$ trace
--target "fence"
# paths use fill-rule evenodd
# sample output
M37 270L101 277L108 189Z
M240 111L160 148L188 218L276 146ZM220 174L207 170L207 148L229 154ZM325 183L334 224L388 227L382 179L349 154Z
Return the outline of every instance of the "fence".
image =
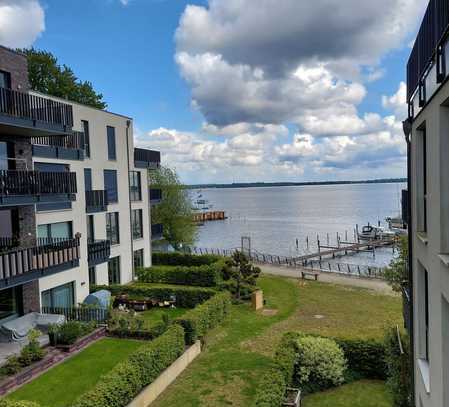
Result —
M360 277L373 278L378 278L382 279L384 272L384 268L372 266L355 264L345 263L341 263L318 261L310 261L308 268L312 270L316 270L324 272L338 273Z
M78 321L85 322L96 321L100 324L108 320L109 314L109 310L104 308L84 307L50 307L43 306L41 309L41 313L51 314L55 314L64 315L68 321Z

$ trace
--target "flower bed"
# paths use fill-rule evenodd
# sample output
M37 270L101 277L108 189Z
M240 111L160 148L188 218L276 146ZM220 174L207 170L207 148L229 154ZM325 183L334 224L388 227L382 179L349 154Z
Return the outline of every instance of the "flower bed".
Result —
M61 344L57 343L56 348L64 351L65 352L72 353L77 351L86 346L90 343L106 335L106 327L99 327L94 330L86 335L76 339L75 343L67 344Z

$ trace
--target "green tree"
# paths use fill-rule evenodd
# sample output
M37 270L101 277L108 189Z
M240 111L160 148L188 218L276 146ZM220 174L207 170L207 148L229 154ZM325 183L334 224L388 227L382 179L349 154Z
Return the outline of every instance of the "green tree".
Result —
M176 171L167 167L161 167L155 171L150 171L150 182L152 188L158 188L162 190L162 202L152 208L152 219L153 223L161 223L163 226L163 233L164 239L170 243L176 249L181 248L181 245L190 245L194 243L197 233L197 226L193 221L193 215L191 201L188 195L188 192L180 181Z
M82 81L78 79L71 68L65 65L59 65L57 59L52 53L31 48L31 49L18 50L27 56L28 64L28 73L30 85L33 90L41 92L58 97L65 98L75 102L101 109L105 109L107 105L103 100L103 95L95 91L91 82L87 81Z
M226 265L223 271L223 276L225 280L231 280L235 286L235 290L231 290L234 292L237 299L241 299L241 291L244 286L255 286L258 278L261 271L259 267L256 267L250 262L248 257L241 251L236 251L230 259L226 260Z
M389 267L384 271L384 277L386 280L392 287L394 291L400 292L401 288L408 279L407 271L408 253L408 236L401 237L399 248L399 255L393 259L390 263Z

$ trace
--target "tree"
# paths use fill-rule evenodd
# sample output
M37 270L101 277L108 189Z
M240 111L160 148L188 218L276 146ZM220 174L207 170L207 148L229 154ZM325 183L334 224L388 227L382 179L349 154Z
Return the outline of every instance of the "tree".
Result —
M86 105L101 109L105 109L107 105L103 100L103 95L94 91L92 83L88 81L82 81L77 78L72 69L65 65L59 66L57 59L52 53L31 48L31 49L18 50L27 56L28 64L28 75L31 88L36 91L63 98Z
M399 249L399 255L391 261L389 266L384 273L384 277L387 281L392 287L395 292L400 292L403 285L408 279L407 269L408 255L408 238L409 237L405 236L401 238Z
M159 169L150 171L150 178L151 188L157 188L162 190L162 201L152 209L152 217L153 223L161 223L163 226L163 237L176 249L181 248L181 245L189 245L193 244L196 238L197 230L197 226L193 221L193 215L191 201L184 186L180 181L176 171L166 167L160 167Z
M223 271L223 276L225 280L231 280L235 285L235 297L240 300L242 287L246 285L255 286L258 278L261 271L259 267L256 267L251 264L248 258L244 253L240 251L236 251L231 258L226 261L226 266Z

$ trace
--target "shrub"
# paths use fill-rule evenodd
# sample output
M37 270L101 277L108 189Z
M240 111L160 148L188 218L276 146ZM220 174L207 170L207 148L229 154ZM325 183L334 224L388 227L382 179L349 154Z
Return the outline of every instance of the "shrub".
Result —
M38 339L42 334L39 330L35 329L31 329L28 334L28 339L29 343L22 348L18 359L19 359L20 364L24 367L31 365L34 362L41 360L45 356L46 352L45 350L41 348Z
M152 258L152 264L155 265L185 266L196 266L211 265L216 262L222 259L222 257L217 255L198 255L186 254L174 252L175 253L153 253Z
M279 344L275 353L275 362L278 368L284 376L287 385L291 385L293 380L297 354L296 353L296 334L286 333L282 338Z
M0 402L0 407L39 407L41 406L37 403L29 401L17 401L6 399L1 399Z
M222 322L228 313L231 302L230 296L228 292L223 292L216 295L205 302L199 305L182 316L176 319L175 322L183 326L185 333L185 340L186 344L192 344L199 338L203 338L207 331Z
M365 340L357 339L334 339L342 349L347 360L348 364L348 373L352 376L351 379L359 379L363 378L370 379L376 379L385 380L386 378L387 368L385 360L385 345L381 341L370 339Z
M149 283L160 283L186 285L194 286L213 287L217 286L221 281L221 270L225 262L217 262L211 265L193 266L155 266L137 271L137 275L140 282Z
M271 369L264 374L261 379L257 389L254 407L278 407L282 404L286 390L286 384L284 376L280 370L276 369Z
M87 323L76 321L69 321L56 327L52 327L52 331L56 336L56 343L63 345L70 345L76 342L77 339L88 334L93 331L96 327L95 321Z
M16 374L17 373L22 369L22 365L18 356L14 355L12 355L7 358L7 361L0 369L2 375L7 375L7 376Z
M343 383L346 363L342 349L337 344L334 340L326 338L309 336L303 336L298 339L296 343L297 347L297 356L296 379L299 384L308 392L320 391Z
M403 354L401 351L396 328L392 328L387 331L385 337L385 348L387 371L387 386L393 398L393 405L396 407L412 407L412 399L411 395L413 390L412 385L412 367L410 363L410 349L408 336L404 333L400 333L400 341L401 339Z
M144 345L129 356L127 360L116 365L109 373L103 376L92 389L78 398L72 407L124 407L139 393L142 388L154 381L160 374L165 369L181 355L184 349L184 334L182 328L178 325L174 325L158 338L148 344Z

